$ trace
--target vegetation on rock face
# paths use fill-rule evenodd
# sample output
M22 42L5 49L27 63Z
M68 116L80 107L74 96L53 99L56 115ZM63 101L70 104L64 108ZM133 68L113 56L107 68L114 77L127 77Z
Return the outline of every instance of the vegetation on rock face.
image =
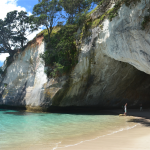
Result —
M128 7L131 3L135 4L142 0L117 0L113 8L109 9L111 0L39 0L38 4L34 6L33 11L33 16L28 17L26 12L21 11L21 12L14 11L7 14L7 16L4 20L0 20L0 52L9 52L13 57L13 50L23 49L27 41L26 32L31 32L41 25L45 26L47 28L38 34L42 34L46 43L46 51L42 54L40 56L43 60L47 68L46 72L48 77L54 77L59 76L71 70L71 69L77 62L78 55L79 51L76 46L77 45L76 41L80 41L84 38L91 35L91 29L98 26L103 29L102 23L106 17L111 21L115 17L118 15L118 11L123 3ZM97 18L93 20L91 16L93 12L100 10L103 9L103 14ZM67 19L65 27L62 22L58 22L59 19L64 17L61 12L63 9L66 13L65 19ZM142 26L144 29L150 18L149 16L145 16ZM89 9L90 9L92 4L97 4L97 7L95 9L88 13ZM80 35L77 34L77 28L82 30Z
M144 30L146 28L150 21L150 9L148 9L148 11L149 15L145 16L143 21L142 24L142 29Z
M13 57L12 56L8 56L7 58L6 56L6 62L4 67L6 68L0 67L0 74L2 77L5 76L6 72L7 72L7 68L13 61Z
M73 25L69 25L67 26L63 26L61 29L57 30L57 26L54 30L54 32L56 28L57 32L52 35L49 43L47 43L47 50L42 54L40 56L44 61L47 68L46 73L48 77L54 77L62 75L64 73L68 72L77 62L77 52L75 38L75 34L77 30L77 26ZM47 35L45 33L45 39Z
M91 35L90 29L94 28L98 26L102 29L103 29L103 25L101 23L105 20L103 19L108 18L111 22L112 20L112 19L118 15L118 11L122 5L123 4L124 4L128 7L132 4L136 4L142 0L120 0L116 1L116 2L113 8L109 9L108 10L104 8L105 10L103 14L94 20L93 21L90 17L90 15L96 11L97 11L98 8L102 6L103 8L103 4L105 7L105 5L109 5L109 2L112 0L101 0L95 9L94 9L86 15L86 19L84 23L82 28L82 32L80 38L81 41L83 37L87 37L87 36ZM142 25L144 27L145 25L148 21L149 20L147 16L146 16Z
M129 7L131 3L134 4L136 4L142 0L122 0L123 3L125 3L125 5Z
M51 34L50 36L48 32L49 31L44 30L41 34L43 34L46 42L46 51L42 54L40 56L44 61L45 64L47 68L46 73L48 77L54 77L59 76L71 70L71 69L77 62L77 56L78 52L76 46L76 41L75 34L76 34L79 27L84 21L86 13L89 8L90 4L93 0L83 0L85 1L77 0L60 0L59 2L60 6L62 6L68 15L69 16L67 22L68 23L64 26L60 26L52 27Z
M111 22L112 18L116 17L118 15L118 11L122 4L121 1L118 1L113 8L107 11L108 17Z
M68 16L67 20L68 24L74 24L74 20L75 22L74 18L77 16L82 14L86 9L90 7L91 2L88 0L60 0L60 2L62 6L66 12Z
M2 69L2 67L0 67L0 74L1 76L4 72Z
M150 16L145 16L143 21L142 24L142 29L144 30L147 26L150 21Z
M19 12L15 10L8 13L7 14L4 20L0 19L0 53L9 53L10 56L6 58L6 68L12 63L13 59L13 55L20 50L22 50L26 47L27 41L28 43L27 37L29 34L38 29L38 27L33 21L27 14L27 12L21 11ZM1 68L0 72L2 76L4 76L6 72L6 69L4 70Z
M26 12L23 11L19 12L15 11L9 12L4 20L0 19L0 53L10 53L10 60L14 54L19 51L24 49L27 43L27 34L28 34L37 29L41 24L47 28L41 34L43 34L47 45L47 49L45 53L41 56L45 62L46 66L52 66L48 67L50 71L49 76L53 75L58 73L52 73L55 72L61 72L57 70L67 71L76 63L77 53L74 33L77 32L77 26L83 22L85 14L89 9L92 3L97 3L99 0L61 0L39 0L37 5L34 6L33 11L33 15L29 17ZM67 15L68 13L67 24L63 27L63 23L57 21L64 16L60 13L63 8ZM57 28L55 28L56 24L59 25Z
M110 6L109 5L110 1L109 0L105 1L105 0L98 1L86 0L82 1L78 0L70 0L64 1L66 0L60 0L60 4L68 14L68 21L66 25L64 26L58 26L54 28L53 27L54 31L50 37L50 41L49 43L47 31L43 31L44 38L47 43L47 49L45 53L40 55L43 60L44 60L45 64L48 68L46 72L49 77L53 77L58 76L68 71L76 64L78 51L77 50L75 41L78 40L81 42L83 38L91 35L91 29L96 27L98 26L102 29L103 29L103 25L101 24L105 18L107 18L111 21L113 20L112 19L118 15L118 11L123 3L127 6L128 6L132 3L136 4L136 3L140 1L141 0L118 0L113 8L109 9L108 9L106 5ZM95 11L100 7L104 8L102 7L105 6L104 10L105 8L104 14L92 21L91 14ZM89 4L91 4L87 2L96 2L98 5L95 9L88 13L86 12L89 8ZM82 29L80 36L78 38L74 36L76 33L78 28Z

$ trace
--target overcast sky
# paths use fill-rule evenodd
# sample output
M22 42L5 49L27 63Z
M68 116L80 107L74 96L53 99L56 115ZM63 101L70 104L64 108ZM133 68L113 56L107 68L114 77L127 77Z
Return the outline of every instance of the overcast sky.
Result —
M32 13L32 8L33 10L34 5L38 3L38 0L0 0L0 19L4 19L7 13L14 10L22 11L20 10L27 11L29 15L30 14ZM6 58L7 57L10 55L6 54L0 54L0 65L1 67L3 63ZM38 31L36 31L27 38L30 40L32 40L35 36L36 34L40 32L40 30Z

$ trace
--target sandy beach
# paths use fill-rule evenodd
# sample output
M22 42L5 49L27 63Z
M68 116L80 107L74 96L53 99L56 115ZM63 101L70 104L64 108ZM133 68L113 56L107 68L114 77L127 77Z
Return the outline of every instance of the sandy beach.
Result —
M141 112L138 110L128 110L128 116L131 116L132 119L130 121L135 123L136 124L133 128L129 129L128 129L111 134L96 138L96 139L84 141L80 143L74 144L76 145L72 145L65 147L59 147L59 145L52 150L58 149L65 150L150 150L150 119L149 121L150 115L150 110L145 110ZM122 112L119 110L115 110L114 113L116 113L120 114ZM122 116L120 117L124 117L126 116ZM132 117L133 115L134 117L134 118Z
M73 138L74 139L71 138L67 140L63 140L55 143L53 143L50 141L43 142L38 144L37 142L32 144L26 145L12 145L11 150L35 150L33 149L40 150L150 150L150 110L145 110L141 112L138 110L130 110L129 108L128 112L128 116L119 116L122 117L118 120L125 118L125 126L121 126L121 129L116 126L115 130L113 125L113 130L112 130L108 132L104 132L104 134L101 130L100 133L93 134L85 136ZM122 113L122 110L112 110L105 113L111 115L115 115L117 116ZM2 149L4 150L10 150L10 146L5 148Z

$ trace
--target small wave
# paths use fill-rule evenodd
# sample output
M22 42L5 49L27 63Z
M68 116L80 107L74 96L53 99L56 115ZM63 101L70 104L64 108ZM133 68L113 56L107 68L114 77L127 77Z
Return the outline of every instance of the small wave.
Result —
M111 135L116 134L116 133L128 130L135 128L138 124L135 125L131 127L122 128L116 131L113 131L112 133L100 136L97 137L93 139L81 141L81 142L71 145L67 145L63 147L58 147L58 145L62 142L56 143L56 147L55 147L51 150L54 150L62 148L75 146L85 142L93 141L99 139L99 138Z

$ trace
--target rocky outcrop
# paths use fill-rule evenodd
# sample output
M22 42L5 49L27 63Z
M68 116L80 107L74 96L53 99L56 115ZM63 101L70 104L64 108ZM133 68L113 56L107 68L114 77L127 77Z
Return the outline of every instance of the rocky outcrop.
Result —
M14 61L8 66L7 71L5 76L1 82L1 98L0 103L1 105L20 106L31 106L29 105L35 106L39 106L43 101L44 97L43 88L42 90L43 85L47 80L47 78L44 72L44 66L41 61L39 57L39 54L43 52L45 48L44 42L43 41L43 37L39 37L36 41L28 45L26 49L22 52L14 56Z
M149 0L142 0L137 5L132 4L128 8L124 3L118 11L118 16L111 21L105 19L102 24L103 29L99 26L91 30L92 34L88 37L84 38L80 46L81 50L79 57L79 61L70 75L61 77L56 79L47 79L44 73L44 66L39 58L39 54L44 51L44 42L39 38L35 43L28 46L25 51L16 56L15 61L7 68L7 72L5 77L1 83L1 94L0 105L27 106L28 109L46 109L55 106L97 106L103 108L112 108L121 107L124 103L128 102L129 106L135 107L142 103L149 107L150 101L150 49L149 51L150 35L148 29L144 30L141 29L141 24L145 15L147 15L150 2ZM93 20L101 14L101 9L97 9L96 13L91 15ZM114 6L114 1L111 1L110 7Z
M149 27L146 28L148 29L142 30L142 23L146 15L149 15L150 1L148 0L141 0L141 2L137 4L131 3L130 7L128 7L124 4L119 10L118 12L118 16L114 18L110 23L110 21L106 19L103 23L103 31L99 32L98 37L97 46L100 49L110 57L123 62L126 62L132 65L138 69L148 74L150 74L150 40Z
M150 88L150 76L136 69L132 66L126 63L121 62L113 59L109 57L105 54L98 48L94 48L89 51L83 51L80 55L80 61L75 68L71 75L71 77L67 84L66 90L65 92L63 87L54 97L53 105L60 106L98 106L104 108L108 108L121 107L124 103L128 102L129 106L139 106L140 103L144 103L149 104L149 100L150 94L149 92ZM58 96L59 92L63 93Z
M93 28L91 36L87 37L82 41L81 48L81 52L79 57L79 61L71 75L67 92L63 96L64 92L60 97L62 97L53 102L54 105L65 106L88 106L113 107L118 107L122 105L126 102L128 102L130 106L139 106L139 103L144 103L149 105L150 101L149 99L150 95L150 75L149 77L150 71L150 49L149 51L150 45L150 35L148 30L142 30L141 25L143 21L145 15L148 15L148 10L150 6L150 1L141 0L141 2L137 4L131 3L130 7L127 7L124 3L118 11L118 16L111 21L109 19L105 19L102 24L103 28L99 27ZM112 8L115 5L112 1L103 7L108 7L108 6ZM96 9L98 10L94 13L98 18L100 16L96 14L102 14L101 9ZM92 13L91 15L92 19L95 19Z

